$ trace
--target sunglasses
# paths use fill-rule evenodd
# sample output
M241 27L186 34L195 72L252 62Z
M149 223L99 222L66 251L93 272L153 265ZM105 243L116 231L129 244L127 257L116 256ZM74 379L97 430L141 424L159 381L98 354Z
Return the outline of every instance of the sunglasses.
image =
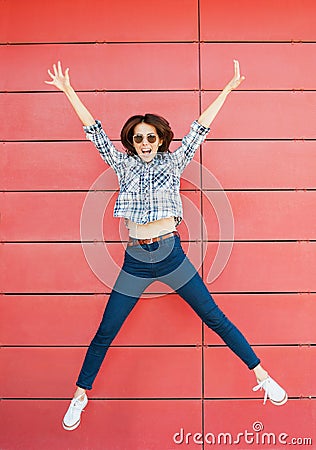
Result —
M143 142L145 136L141 135L142 134L138 134L133 136L133 139L135 143L139 144ZM147 134L147 136L146 137L148 142L152 144L156 142L157 138L158 137L154 134Z

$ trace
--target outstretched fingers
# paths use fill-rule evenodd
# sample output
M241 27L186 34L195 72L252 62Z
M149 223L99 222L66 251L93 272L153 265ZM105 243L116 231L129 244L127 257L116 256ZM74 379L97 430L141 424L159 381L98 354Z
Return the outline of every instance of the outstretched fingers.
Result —
M244 80L245 80L245 77L240 75L240 67L239 62L238 60L234 60L234 79L237 84L236 88L237 87L238 87L240 83Z
M57 64L58 66L58 73L59 77L63 77L62 69L61 64L61 63L59 60Z
M46 84L52 85L56 87L58 89L64 92L66 92L67 89L71 88L69 77L69 68L66 68L65 72L63 73L62 65L60 60L59 60L56 65L55 63L52 65L53 69L48 69L48 73L51 79L50 81L45 81Z
M49 68L48 70L48 72L49 76L53 79L50 81L43 81L47 84L54 84L55 80L54 81L55 76L53 74L50 70Z
M235 76L238 80L240 77L240 68L238 60L234 60L234 66Z
M54 62L53 67L55 77L59 76L58 75L58 73L57 68L55 63Z

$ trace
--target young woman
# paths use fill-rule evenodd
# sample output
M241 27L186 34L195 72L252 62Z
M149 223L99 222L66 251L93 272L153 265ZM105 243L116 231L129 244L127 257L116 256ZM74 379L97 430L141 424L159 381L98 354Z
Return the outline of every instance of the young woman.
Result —
M235 354L253 371L258 384L252 390L265 389L264 404L268 397L274 405L283 405L287 400L287 395L284 389L271 378L261 365L259 359L243 335L217 306L198 273L183 251L179 235L176 229L182 219L182 206L179 191L181 174L208 133L210 125L222 106L228 94L239 86L244 78L240 74L238 61L234 61L234 76L215 100L192 124L189 132L183 139L180 147L173 152L169 152L169 145L173 137L173 133L167 121L163 118L154 114L136 115L127 120L121 132L121 140L126 150L126 154L118 151L103 130L100 121L96 120L84 106L71 86L68 67L64 74L60 62L53 66L53 72L48 70L51 80L46 83L54 86L64 92L83 124L86 135L95 145L104 161L114 169L119 179L120 191L114 210L114 217L124 217L129 231L129 241L125 250L124 263L112 291L97 332L88 349L76 385L77 389L63 420L63 426L67 431L79 427L81 414L88 401L86 390L92 390L92 385L110 345L144 290L155 280L159 280L171 286L193 309L208 327L215 331Z

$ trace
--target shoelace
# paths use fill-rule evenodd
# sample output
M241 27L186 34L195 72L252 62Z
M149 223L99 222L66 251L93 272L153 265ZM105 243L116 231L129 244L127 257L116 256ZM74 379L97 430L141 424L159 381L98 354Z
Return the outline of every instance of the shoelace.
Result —
M253 391L258 391L260 388L260 390L264 389L265 393L264 397L264 401L263 404L265 404L267 400L269 393L269 382L270 376L262 381L258 382L258 386L257 384L253 389Z
M72 401L71 416L73 416L73 413L75 409L77 410L86 411L83 409L81 409L80 403L81 405L84 401L85 400L80 401L79 398L74 398Z

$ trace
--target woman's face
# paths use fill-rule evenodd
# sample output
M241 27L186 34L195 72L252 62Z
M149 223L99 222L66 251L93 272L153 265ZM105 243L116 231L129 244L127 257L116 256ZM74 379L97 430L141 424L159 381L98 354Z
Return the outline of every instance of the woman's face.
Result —
M134 130L133 141L133 145L137 153L143 161L148 162L152 161L156 155L159 147L162 144L163 140L159 139L157 131L155 127L147 123L141 122L135 126ZM136 142L140 140L142 142Z

